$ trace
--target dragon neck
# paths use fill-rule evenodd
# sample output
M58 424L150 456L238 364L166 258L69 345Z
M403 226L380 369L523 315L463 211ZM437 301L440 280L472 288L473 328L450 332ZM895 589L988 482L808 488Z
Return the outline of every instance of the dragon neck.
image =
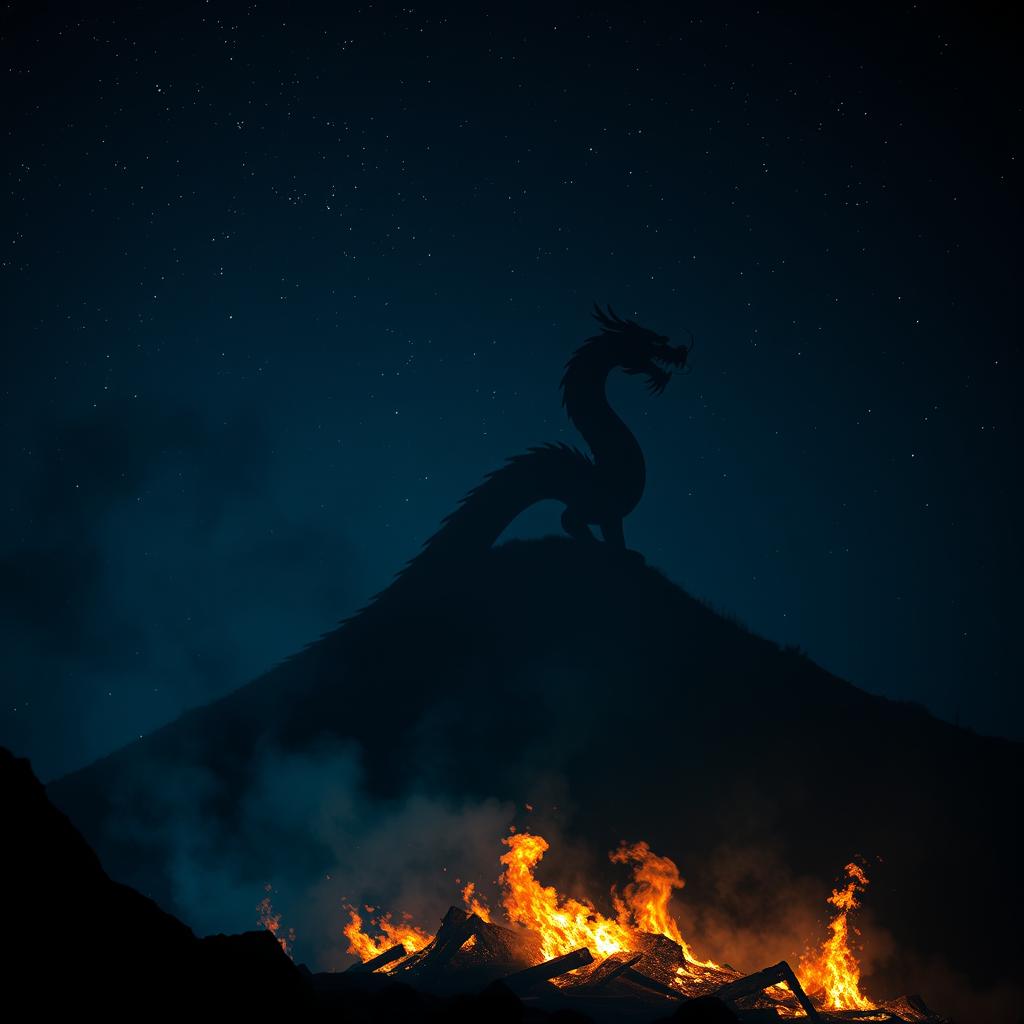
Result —
M636 437L613 409L607 399L606 386L608 375L619 363L606 339L599 337L589 341L575 353L568 363L562 380L563 404L570 420L587 442L599 470L615 476L622 487L632 491L638 487L642 491L645 471L642 451Z

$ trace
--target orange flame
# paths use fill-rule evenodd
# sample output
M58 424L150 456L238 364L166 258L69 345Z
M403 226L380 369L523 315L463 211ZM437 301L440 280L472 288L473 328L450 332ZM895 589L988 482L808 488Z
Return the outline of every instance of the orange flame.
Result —
M608 855L613 863L632 864L634 880L626 885L621 896L613 889L613 899L620 923L628 923L631 918L639 930L651 934L662 935L676 942L682 949L687 961L709 968L721 969L715 962L698 958L681 934L678 924L667 908L674 891L682 889L685 884L675 863L670 858L655 855L646 842L641 841L630 845L623 842L617 850Z
M469 882L462 888L462 898L465 905L471 914L475 914L487 923L491 923L491 911L479 896L475 895L475 883Z
M354 907L347 906L350 920L342 931L349 941L348 952L357 956L364 962L374 958L399 944L403 945L407 953L417 952L431 942L432 937L410 923L411 915L404 915L401 923L394 923L390 914L385 913L369 922L382 934L375 938L363 932L363 918ZM367 912L373 912L373 908L367 908Z
M270 896L273 887L268 884L265 888L266 896L257 904L258 918L258 924L267 930L276 938L284 953L291 956L290 947L295 941L295 929L288 929L287 938L278 934L281 928L281 915L274 912Z
M554 887L540 885L532 873L550 846L543 837L521 832L502 839L509 851L500 858L505 870L499 880L505 894L503 903L509 920L537 931L541 938L544 959L565 954L585 945L595 955L607 956L620 951L631 951L640 945L639 932L662 935L680 944L686 957L693 962L714 966L710 961L700 961L682 937L678 924L667 908L673 892L685 885L672 859L655 855L646 843L623 844L609 856L613 862L633 865L633 881L626 886L621 896L613 889L613 901L617 914L616 920L602 916L590 902L561 896Z
M521 832L501 840L510 850L499 859L505 868L500 880L505 893L503 902L509 922L521 924L540 933L543 959L547 960L585 946L593 953L605 956L630 948L632 943L631 929L598 913L591 904L560 896L554 887L541 885L533 876L533 871L550 846L543 837Z
M828 901L840 911L829 924L831 935L817 952L803 957L796 973L804 990L828 1010L872 1010L878 1007L860 992L860 969L858 961L849 946L849 931L848 914L859 907L857 892L863 892L869 882L865 873L856 863L849 863L845 869L849 880L844 889L834 889Z
M673 860L655 855L646 843L625 844L609 855L612 862L632 865L633 879L621 893L611 891L618 919L606 918L590 902L560 895L554 887L541 885L532 873L550 846L542 836L516 832L501 841L510 849L500 859L504 867L499 882L503 891L503 905L509 922L526 926L540 934L542 958L546 960L586 946L597 957L641 947L640 932L662 935L680 944L688 961L709 967L717 967L712 961L699 960L683 937L667 906L674 892L685 885ZM412 924L408 914L399 925L386 913L369 922L383 935L375 938L364 932L362 916L352 906L347 906L350 920L343 930L349 941L348 951L366 962L400 942L408 952L416 952L431 941L431 937ZM468 910L491 924L492 912L476 892L475 882L465 883L460 894Z
M543 886L533 873L550 847L542 836L514 831L501 841L508 849L499 859L504 868L498 881L503 893L502 903L508 922L525 926L540 935L541 960L548 960L586 946L596 958L645 948L644 935L662 935L679 945L688 964L715 971L725 970L713 961L698 958L668 908L673 895L686 885L674 860L654 854L646 842L624 843L608 855L613 863L630 866L633 879L619 891L615 886L611 892L616 918L605 917L590 901L560 894L554 886ZM860 967L850 947L849 913L859 907L857 896L869 882L860 866L853 863L846 865L846 887L834 889L828 901L839 911L829 925L831 935L816 952L806 953L796 973L803 988L813 1000L827 1010L873 1010L877 1007L860 990ZM387 912L369 920L380 935L372 936L363 931L363 918L353 906L346 906L350 919L343 932L349 941L348 951L365 962L401 943L410 954L431 943L433 937L415 926L407 913L399 924ZM491 924L493 914L472 883L458 882L466 909ZM779 984L769 992L780 1004L775 1008L786 1017L799 1014L787 985ZM263 924L276 934L280 916L273 914L267 897ZM683 977L703 977L683 965L677 969L676 983L684 986ZM367 906L366 913L375 914L375 908Z

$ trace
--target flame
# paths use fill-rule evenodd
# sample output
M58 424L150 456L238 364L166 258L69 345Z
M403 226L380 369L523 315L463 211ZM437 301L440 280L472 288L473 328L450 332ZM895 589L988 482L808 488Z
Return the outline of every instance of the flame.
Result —
M487 923L491 923L491 914L490 910L484 902L475 893L475 883L469 882L462 888L462 898L465 905L471 914L475 914Z
M654 854L647 843L623 844L609 855L612 862L632 865L633 881L626 886L621 896L613 889L613 902L618 916L614 920L601 915L591 903L560 895L554 887L540 885L532 873L550 846L542 836L519 832L502 840L510 850L500 858L505 870L499 880L505 894L503 902L509 921L522 924L540 933L544 960L585 946L595 955L606 956L622 951L631 951L641 946L640 933L662 935L678 943L689 961L713 967L712 961L700 961L682 937L678 924L667 908L673 892L684 885L676 865L671 859Z
M391 914L387 913L369 921L382 935L376 938L370 936L363 931L363 918L353 906L346 906L351 921L342 930L349 942L347 952L358 956L364 963L399 944L403 945L407 953L417 952L431 941L432 937L411 923L411 915L404 915L402 923L394 924ZM366 908L371 913L373 908Z
M500 859L505 866L500 882L505 892L503 904L510 922L523 925L540 933L543 959L547 960L585 946L593 953L605 956L631 948L633 936L629 927L601 915L591 904L560 895L554 887L541 885L533 876L533 871L550 846L544 838L527 833L512 834L501 841L510 849Z
M291 956L290 947L295 941L295 929L288 929L287 938L278 934L281 928L281 915L273 910L270 894L272 886L268 884L265 888L266 896L257 904L258 918L258 924L267 930L276 938L284 953Z
M597 957L642 947L641 933L663 935L679 944L689 962L715 968L714 962L700 960L682 937L678 924L667 909L673 893L685 885L673 860L655 855L646 842L623 844L609 856L613 862L631 865L634 877L620 895L614 888L612 894L617 918L605 917L588 901L560 895L553 886L543 886L532 873L550 846L541 835L514 832L501 842L510 849L500 858L504 870L498 881L503 891L503 905L509 923L524 925L540 934L543 961L586 947ZM348 951L366 962L400 942L410 952L416 952L430 942L432 937L413 925L408 914L400 925L393 922L390 914L383 914L369 922L384 936L375 938L364 932L362 915L353 907L347 906L350 920L343 930L349 941ZM467 882L460 891L467 910L491 924L492 912L476 891L475 883Z
M686 885L674 860L655 854L646 842L623 843L609 854L610 861L630 867L633 879L621 889L611 888L616 917L605 917L590 901L560 894L555 887L542 885L533 874L550 846L542 836L514 830L501 842L509 849L500 857L502 903L508 922L524 926L540 935L541 962L587 947L596 958L648 948L643 936L662 935L679 945L686 960L671 980L688 993L686 977L707 983L707 975L690 968L698 967L713 971L727 970L711 960L701 959L686 940L669 908L672 896ZM845 869L848 880L844 888L835 888L828 900L838 911L829 926L831 935L816 952L809 952L802 958L796 975L807 994L825 1010L875 1010L879 1008L860 992L860 967L850 947L849 913L859 907L857 896L869 884L863 869L851 862ZM421 950L434 938L414 925L407 913L399 924L386 912L369 921L380 934L374 938L363 930L363 917L354 907L346 905L350 920L343 930L349 941L348 951L365 962L401 943L409 954ZM790 988L781 982L767 990L778 1012L786 1018L801 1015ZM491 924L493 914L472 883L458 882L466 909ZM276 934L280 915L273 915L268 898L259 906L267 911L260 921ZM476 941L473 935L462 948L472 948ZM367 914L375 914L374 907L365 907Z
M668 905L674 891L682 889L686 883L680 876L678 867L671 859L654 854L646 842L641 841L630 845L624 842L608 856L613 863L629 864L633 866L633 881L625 886L621 898L613 888L613 898L620 923L628 923L631 917L640 931L664 936L676 942L682 949L687 961L709 968L721 969L719 965L709 960L701 960L682 936L678 924L669 912Z
M869 882L865 873L856 863L849 863L845 869L848 881L844 889L834 889L828 901L840 911L829 924L831 935L816 953L804 955L796 972L801 985L807 993L829 1010L872 1010L878 1007L860 992L860 969L858 961L849 946L849 931L848 914L859 907L857 892L863 892Z

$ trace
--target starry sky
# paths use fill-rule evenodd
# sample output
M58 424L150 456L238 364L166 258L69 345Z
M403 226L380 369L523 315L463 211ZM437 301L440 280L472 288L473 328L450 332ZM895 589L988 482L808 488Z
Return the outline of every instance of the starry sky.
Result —
M832 11L689 4L647 15L621 5L458 8L201 3L69 6L11 2L3 18L2 453L5 479L0 571L4 664L0 741L31 758L44 779L73 769L236 687L317 636L382 589L461 496L506 457L545 440L579 443L561 408L557 386L567 355L594 330L589 308L596 299L681 343L696 335L691 372L652 399L635 378L613 378L608 393L646 450L649 489L626 525L627 543L700 598L872 692L911 701L984 734L1023 736L1019 509L1022 369L1018 303L1020 91L1008 25L918 3ZM558 507L537 506L510 533L532 537L557 530Z

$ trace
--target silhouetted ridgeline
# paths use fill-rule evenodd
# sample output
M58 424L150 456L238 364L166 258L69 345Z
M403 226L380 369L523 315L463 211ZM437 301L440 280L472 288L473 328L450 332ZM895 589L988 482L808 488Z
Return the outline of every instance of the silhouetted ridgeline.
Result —
M359 823L386 808L457 801L460 808L480 806L479 820L508 821L488 798L535 805L529 827L556 832L593 853L583 866L596 896L604 884L604 854L622 838L641 838L679 862L688 881L680 912L696 946L749 970L799 953L794 935L811 942L833 880L855 853L867 857L872 884L863 900L867 989L881 996L919 990L938 1010L973 1022L995 1018L1017 1002L1021 947L1014 900L1019 856L1014 832L1022 781L1021 745L977 736L935 719L920 708L872 696L719 616L632 555L564 539L505 543L458 571L407 577L361 615L245 687L49 787L51 795L93 843L112 875L144 891L194 925L188 872L207 855L235 885L289 880L293 894L327 876L354 847L373 845ZM350 751L351 780L334 773L328 804L311 797L312 775L294 767L340 749ZM286 811L260 819L265 794L274 793ZM337 942L340 915L327 928Z
M102 1019L120 1019L129 1009L134 1017L197 1011L248 1014L311 1008L313 999L302 976L267 931L201 939L147 898L107 877L95 854L63 814L53 807L27 762L0 747L0 792L3 798L5 832L3 854L5 951L3 957L4 1000L12 1019L48 1019L61 1010Z

